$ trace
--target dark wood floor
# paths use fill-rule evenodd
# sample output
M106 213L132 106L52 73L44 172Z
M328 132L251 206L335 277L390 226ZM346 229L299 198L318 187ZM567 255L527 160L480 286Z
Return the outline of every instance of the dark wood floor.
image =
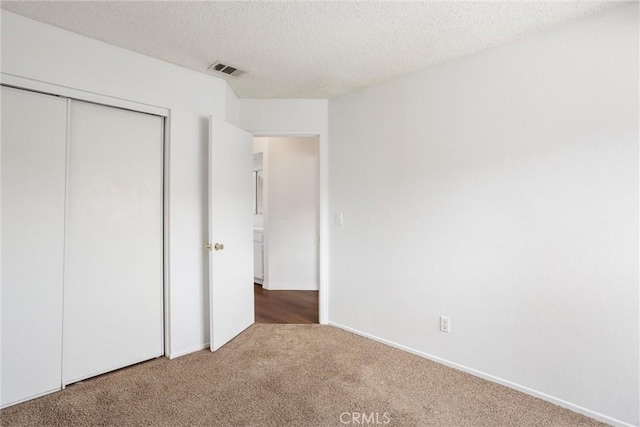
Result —
M255 323L307 324L319 322L318 311L318 291L293 291L267 290L263 289L261 285L255 284L254 288L255 302Z

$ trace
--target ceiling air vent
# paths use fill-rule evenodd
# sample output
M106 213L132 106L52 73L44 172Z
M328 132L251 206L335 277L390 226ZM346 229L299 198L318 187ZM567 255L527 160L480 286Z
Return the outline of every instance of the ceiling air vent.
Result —
M207 68L214 72L223 74L234 77L239 77L246 72L235 67L216 61Z

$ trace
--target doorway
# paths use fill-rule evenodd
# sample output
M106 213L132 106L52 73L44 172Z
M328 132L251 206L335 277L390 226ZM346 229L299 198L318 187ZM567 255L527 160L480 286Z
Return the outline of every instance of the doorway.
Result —
M253 143L254 160L253 165L254 199L253 209L254 221L254 279L255 315L257 323L318 323L320 236L320 202L319 137L315 136L281 136L255 137Z

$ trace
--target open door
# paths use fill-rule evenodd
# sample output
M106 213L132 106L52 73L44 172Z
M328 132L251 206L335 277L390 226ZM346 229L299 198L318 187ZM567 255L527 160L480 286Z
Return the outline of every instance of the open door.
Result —
M252 135L226 122L210 117L209 126L209 245L210 309L210 344L211 352L217 350L249 326L254 323L253 262L252 172Z

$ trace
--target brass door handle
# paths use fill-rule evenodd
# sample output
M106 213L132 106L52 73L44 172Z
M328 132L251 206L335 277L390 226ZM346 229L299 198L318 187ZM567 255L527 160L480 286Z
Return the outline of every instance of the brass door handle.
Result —
M223 250L224 248L224 244L219 243L215 243L214 248L214 250L219 251L219 250Z

